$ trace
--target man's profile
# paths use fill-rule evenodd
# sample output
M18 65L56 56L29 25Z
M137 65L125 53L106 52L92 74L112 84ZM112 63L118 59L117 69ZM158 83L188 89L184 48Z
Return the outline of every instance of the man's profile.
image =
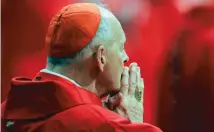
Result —
M123 65L129 59L125 51L124 46L126 39L125 35L120 23L112 13L103 7L90 3L78 3L64 7L54 16L49 25L45 41L48 51L47 67L43 69L32 79L20 77L13 78L11 82L11 89L6 99L2 105L2 118L4 131L19 132L162 132L159 128L143 122L143 105L142 101L143 81L140 74L140 69L136 63L132 63L128 68ZM109 95L103 106L100 98Z

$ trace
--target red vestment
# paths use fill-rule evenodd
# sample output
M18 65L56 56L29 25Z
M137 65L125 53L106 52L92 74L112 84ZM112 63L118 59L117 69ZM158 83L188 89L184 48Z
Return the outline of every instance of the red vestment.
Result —
M55 75L50 74L46 73L40 72L35 79L18 78L14 78L11 83L11 89L7 97L6 101L3 102L2 107L2 128L5 129L7 124L8 131L15 132L160 132L162 131L158 128L149 124L143 123L131 123L130 121L115 113L102 107L101 100L93 93L87 90L80 88L68 80ZM8 124L8 120L13 123Z

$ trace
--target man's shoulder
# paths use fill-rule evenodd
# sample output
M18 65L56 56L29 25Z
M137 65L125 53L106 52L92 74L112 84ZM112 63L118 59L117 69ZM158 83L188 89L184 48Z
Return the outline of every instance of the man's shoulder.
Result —
M69 130L79 131L79 129L84 130L90 130L92 129L98 131L102 131L102 129L106 129L109 132L113 131L114 128L110 126L109 121L115 119L119 117L117 114L106 109L101 106L97 105L89 104L85 104L83 105L79 105L68 109L59 113L58 113L50 118L47 122L56 122L56 121L64 127L68 129Z
M81 105L74 107L68 109L55 115L51 120L60 122L66 129L74 131L86 131L86 132L90 130L96 132L101 132L99 131L106 132L133 132L131 131L139 132L143 131L148 132L160 132L162 131L158 128L152 125L144 123L131 123L128 119L124 118L118 114L102 107L97 105L88 104L86 105Z

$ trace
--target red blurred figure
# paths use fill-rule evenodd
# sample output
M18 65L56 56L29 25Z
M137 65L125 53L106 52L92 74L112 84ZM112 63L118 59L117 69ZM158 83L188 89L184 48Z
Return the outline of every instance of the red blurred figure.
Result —
M158 122L160 127L162 128L164 132L214 132L214 126L213 124L214 120L214 61L214 7L210 6L202 6L193 9L185 15L185 24L182 29L178 34L174 42L170 52L167 55L164 61L165 62L162 73L159 79L160 96L159 103L159 118Z

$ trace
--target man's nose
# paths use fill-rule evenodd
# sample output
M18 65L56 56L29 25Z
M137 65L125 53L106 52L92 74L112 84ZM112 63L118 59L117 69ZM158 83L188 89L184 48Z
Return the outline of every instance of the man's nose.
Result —
M129 58L127 54L125 53L123 61L125 63L129 61Z

